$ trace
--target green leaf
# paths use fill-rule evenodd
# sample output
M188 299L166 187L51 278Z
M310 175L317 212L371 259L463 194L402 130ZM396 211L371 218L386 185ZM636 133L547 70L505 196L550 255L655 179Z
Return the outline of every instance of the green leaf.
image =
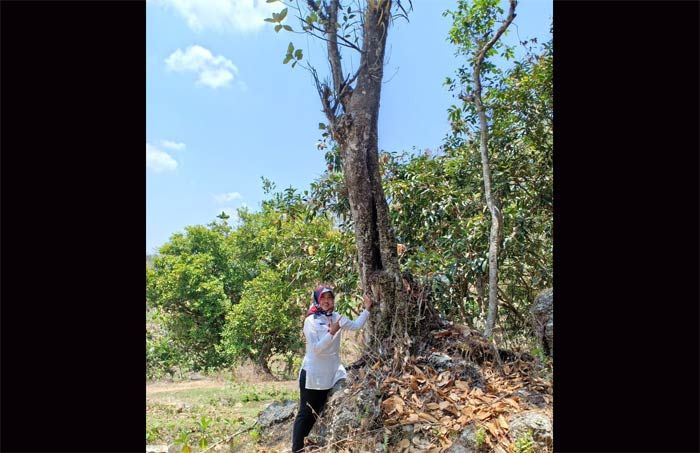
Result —
M266 0L266 3L273 3L279 0Z
M292 56L288 54L283 61L283 64L287 64L292 58Z
M294 46L292 42L290 42L288 46L287 53L289 55L291 55L292 54L294 50Z
M319 128L320 130L324 130L326 129L326 125L323 123L319 123Z
M272 18L265 18L264 21L272 23L277 22Z
M281 26L287 31L288 31L292 32L293 30L292 26L286 25Z
M291 66L293 69L297 63L297 61L294 61Z
M280 30L281 28L282 30L282 25L279 25L279 24L274 27L275 32L279 32Z
M288 12L288 8L284 8L279 14L277 18L280 23L286 16Z
M208 445L207 439L205 438L201 438L199 442L199 447L203 449L207 447Z
M302 60L303 58L303 54L302 49L297 49L294 55L297 60Z

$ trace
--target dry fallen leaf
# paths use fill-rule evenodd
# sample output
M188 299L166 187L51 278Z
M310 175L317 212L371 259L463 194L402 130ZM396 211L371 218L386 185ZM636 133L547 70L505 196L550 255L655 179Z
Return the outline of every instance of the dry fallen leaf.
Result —
M419 421L420 420L419 416L415 413L410 413L406 419L405 418L405 422L410 423L414 423Z
M494 437L498 438L499 432L497 427L494 422L489 422L485 424L485 425L488 430Z
M416 406L420 408L423 407L423 402L415 395L417 394L412 394L411 399L414 404L416 404Z
M475 414L475 418L476 418L479 420L483 421L491 417L492 413L480 411Z
M438 423L438 420L436 419L432 416L431 415L424 412L420 412L419 414L418 412L418 416L433 423Z
M468 390L469 388L467 381L457 380L455 382L455 386L460 389L464 390Z
M470 392L470 395L475 397L479 397L484 395L484 393L480 388L476 387Z
M509 426L507 422L503 416L501 415L499 415L497 419L499 424L502 429L507 430L509 429Z
M402 448L407 448L410 446L410 442L408 439L404 438L398 443L398 447L404 449Z
M450 439L444 436L441 436L439 439L442 446L444 449L451 447L453 443Z

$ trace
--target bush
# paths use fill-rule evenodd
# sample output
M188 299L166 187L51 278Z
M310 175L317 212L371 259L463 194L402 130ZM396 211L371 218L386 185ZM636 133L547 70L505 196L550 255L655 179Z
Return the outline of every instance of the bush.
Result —
M301 318L302 308L300 304L301 294L292 290L289 284L284 281L277 272L269 269L263 271L258 277L246 283L240 302L231 309L227 316L220 349L233 360L240 362L248 358L259 365L267 372L271 374L268 361L275 354L285 354L298 349L302 346L301 331Z

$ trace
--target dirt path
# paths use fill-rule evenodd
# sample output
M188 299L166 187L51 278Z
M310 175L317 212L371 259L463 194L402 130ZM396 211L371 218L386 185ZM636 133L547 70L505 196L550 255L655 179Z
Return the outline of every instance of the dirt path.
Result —
M224 388L226 382L213 380L204 379L196 381L174 382L171 383L167 382L162 382L147 384L147 395L155 394L165 392L169 392L192 389L199 388Z
M223 380L203 379L202 380L178 382L165 382L149 383L146 388L147 392L147 396L149 395L167 392L174 392L183 390L207 388L214 388L223 389L227 383ZM257 384L262 387L281 386L293 390L297 388L298 384L296 380L290 380L288 381L267 381Z

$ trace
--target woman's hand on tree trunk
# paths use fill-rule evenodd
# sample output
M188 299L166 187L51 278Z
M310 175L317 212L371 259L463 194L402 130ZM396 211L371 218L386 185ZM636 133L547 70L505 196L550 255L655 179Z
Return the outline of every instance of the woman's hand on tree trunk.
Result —
M372 301L369 295L368 294L364 294L363 301L364 299L364 308L369 311L372 305Z

